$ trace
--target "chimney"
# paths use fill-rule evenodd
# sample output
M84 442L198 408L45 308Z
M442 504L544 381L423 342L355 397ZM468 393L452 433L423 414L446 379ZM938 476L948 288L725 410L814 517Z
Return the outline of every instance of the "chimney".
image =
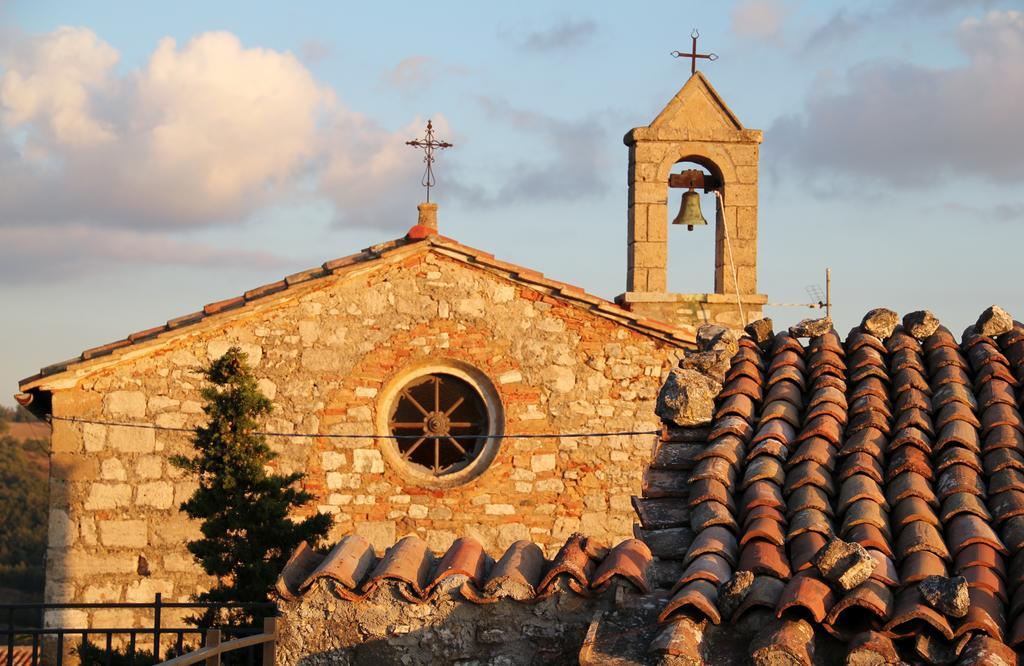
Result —
M419 239L438 234L437 217L438 204L426 202L418 204L418 223L410 229L407 235L408 239Z

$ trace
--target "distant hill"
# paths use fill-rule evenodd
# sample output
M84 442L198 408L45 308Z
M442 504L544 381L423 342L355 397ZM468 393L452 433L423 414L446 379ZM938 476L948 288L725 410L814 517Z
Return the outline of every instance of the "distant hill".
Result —
M37 439L47 441L49 438L51 429L49 424L39 421L33 422L8 422L6 435L16 440L21 442L32 439Z

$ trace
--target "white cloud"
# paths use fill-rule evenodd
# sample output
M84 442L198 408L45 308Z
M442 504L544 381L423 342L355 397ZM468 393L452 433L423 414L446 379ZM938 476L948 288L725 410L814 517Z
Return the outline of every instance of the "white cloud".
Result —
M0 277L5 283L30 282L44 282L58 280L118 264L143 266L176 265L203 268L241 267L280 270L287 266L287 261L271 253L219 248L203 243L182 241L166 234L139 232L121 229L100 229L79 225L66 227L18 228L0 228Z
M395 191L406 193L405 209L418 202L419 162L403 142L422 133L420 120L393 132L343 105L331 88L316 80L303 63L290 53L244 46L234 34L206 32L181 45L165 37L142 66L130 71L118 70L119 52L85 27L64 27L44 35L5 40L0 46L0 223L8 243L27 246L57 229L73 229L77 239L93 229L98 240L115 238L99 230L115 228L155 234L213 226L242 224L259 209L291 199L326 199L336 207L338 219L348 223L398 229L409 227L408 215L397 215ZM171 256L187 264L186 255L213 256L199 244L184 243ZM113 255L94 242L82 246L114 261L127 261L131 252Z
M783 25L789 13L787 8L780 0L744 0L733 9L731 17L733 30L737 35L776 43L781 43L783 39Z
M829 172L884 180L899 187L932 183L955 174L960 182L973 176L1008 183L1024 177L1024 133L1019 132L1020 109L1024 107L1024 11L992 11L980 18L965 20L959 27L956 35L969 63L962 67L939 69L892 62L861 65L850 70L840 91L821 87L809 97L803 114L780 119L770 131L772 144L798 167L812 173Z

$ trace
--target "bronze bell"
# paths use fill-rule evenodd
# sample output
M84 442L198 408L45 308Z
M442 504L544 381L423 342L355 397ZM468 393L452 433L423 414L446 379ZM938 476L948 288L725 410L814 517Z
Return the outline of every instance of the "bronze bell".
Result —
M695 225L708 225L707 221L703 216L700 207L699 198L699 194L691 189L683 193L679 212L672 223L677 225L686 224L688 229L692 231Z

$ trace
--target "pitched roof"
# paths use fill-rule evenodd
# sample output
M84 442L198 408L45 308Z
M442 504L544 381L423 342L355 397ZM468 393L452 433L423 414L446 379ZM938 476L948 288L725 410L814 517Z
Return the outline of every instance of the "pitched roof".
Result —
M352 255L328 261L320 266L290 275L278 281L255 288L235 297L208 304L198 311L171 319L162 325L133 333L120 340L86 350L73 358L44 367L38 373L19 382L21 392L44 387L58 376L73 370L80 371L101 364L105 366L120 359L126 352L172 339L202 323L233 316L254 304L262 303L294 288L307 286L319 280L373 268L382 263L404 259L415 253L433 251L519 283L562 301L641 333L677 345L693 345L696 335L692 328L675 326L650 319L624 309L614 303L588 293L576 286L548 278L541 273L497 259L491 254L462 244L444 236L432 235L424 238L403 238L372 246Z
M1003 328L970 327L960 342L943 326L876 328L866 324L851 331L844 341L831 329L805 343L784 332L759 345L745 336L732 360L705 442L691 442L701 431L667 431L658 454L663 462L674 445L677 465L644 484L664 491L639 502L639 512L656 555L663 557L673 543L682 555L683 572L659 618L667 624L684 617L734 625L755 609L769 609L796 635L804 625L846 644L846 649L898 654L904 661L933 660L939 651L978 664L1024 647L1024 420L1021 415L1021 387L1024 380L1024 326L1006 318ZM931 606L918 583L929 576L964 577L970 606L963 617L942 602ZM954 590L958 582L933 578Z
M326 554L315 551L304 543L293 554L277 581L277 592L288 601L299 598L320 579L334 581L334 592L348 601L361 601L383 585L395 585L399 593L410 602L419 603L430 599L440 592L458 585L463 599L476 603L489 603L506 597L523 602L537 600L568 589L585 596L603 593L618 579L626 580L640 592L648 592L647 572L651 561L650 551L644 543L635 539L625 541L609 550L578 534L573 534L551 560L545 559L541 547L529 541L516 541L496 560L486 553L478 541L469 537L457 538L445 553L438 558L418 536L407 536L397 542L379 558L366 538L356 535L346 536Z

